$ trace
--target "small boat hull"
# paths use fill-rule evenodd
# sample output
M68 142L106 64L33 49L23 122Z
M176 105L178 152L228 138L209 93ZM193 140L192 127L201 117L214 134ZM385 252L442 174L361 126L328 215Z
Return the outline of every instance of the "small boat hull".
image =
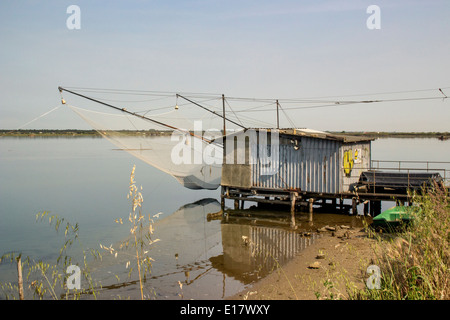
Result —
M416 207L399 206L395 206L383 212L377 216L373 218L372 227L380 229L396 229L402 226L408 225L414 218L414 212L420 209Z

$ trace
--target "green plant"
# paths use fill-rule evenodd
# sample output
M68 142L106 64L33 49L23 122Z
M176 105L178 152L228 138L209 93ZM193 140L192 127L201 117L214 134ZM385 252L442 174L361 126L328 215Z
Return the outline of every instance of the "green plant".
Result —
M336 300L341 299L341 295L339 293L335 293L336 290L333 282L331 279L327 279L323 282L324 292L325 293L321 293L317 291L315 293L316 298L320 300Z

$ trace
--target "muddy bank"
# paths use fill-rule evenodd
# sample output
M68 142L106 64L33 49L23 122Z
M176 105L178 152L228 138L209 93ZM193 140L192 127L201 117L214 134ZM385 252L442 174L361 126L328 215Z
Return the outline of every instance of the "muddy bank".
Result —
M313 244L302 251L292 260L238 294L228 297L228 299L245 300L313 300L330 298L347 299L346 284L362 288L368 276L366 273L367 267L373 263L374 254L373 247L375 240L368 238L364 228L344 227L337 226L333 232L332 228L321 231L322 237Z

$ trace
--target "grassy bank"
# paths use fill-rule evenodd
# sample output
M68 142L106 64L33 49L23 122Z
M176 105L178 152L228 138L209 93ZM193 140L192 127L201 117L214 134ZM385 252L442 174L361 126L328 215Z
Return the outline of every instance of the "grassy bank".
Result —
M422 197L416 196L416 202L421 210L416 211L413 224L397 233L383 234L372 234L378 240L375 249L376 258L374 265L379 266L380 276L379 288L354 290L349 289L349 299L397 300L395 299L446 300L450 299L450 272L449 268L450 258L450 250L449 246L450 236L450 201L448 191L437 187Z

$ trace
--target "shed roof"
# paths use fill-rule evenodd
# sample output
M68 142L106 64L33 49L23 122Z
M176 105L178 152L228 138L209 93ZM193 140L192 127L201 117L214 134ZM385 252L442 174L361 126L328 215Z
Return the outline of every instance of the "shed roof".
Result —
M345 142L356 142L371 141L376 140L372 137L360 136L355 136L343 134L337 134L321 131L310 129L302 128L300 129L279 129L280 134L296 136L302 136L318 138L323 139L340 141Z
M262 130L266 130L269 132L272 130L278 130L280 135L289 136L302 136L323 139L345 142L345 143L371 141L375 140L374 138L365 136L355 136L343 134L335 134L317 130L305 128L289 128L281 129L259 128L250 128L247 130L253 130L257 131ZM228 137L237 135L242 134L246 130L242 130L226 135Z

